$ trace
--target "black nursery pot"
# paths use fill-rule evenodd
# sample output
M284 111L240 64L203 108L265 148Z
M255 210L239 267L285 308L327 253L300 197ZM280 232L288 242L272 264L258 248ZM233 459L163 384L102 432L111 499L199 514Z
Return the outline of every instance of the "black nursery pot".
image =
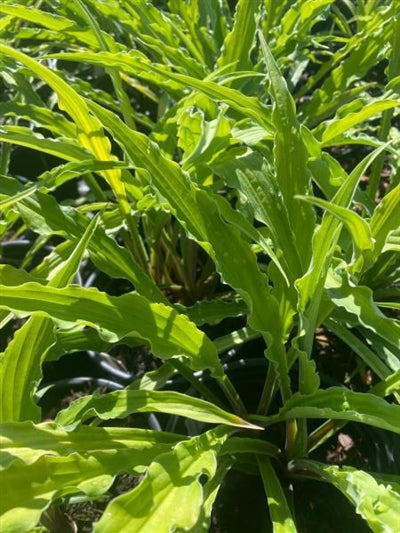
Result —
M302 479L291 479L282 472L281 482L296 522L298 533L335 533L339 531L357 533L368 533L370 529L359 515L357 515L353 506L339 490L326 482ZM246 473L235 467L229 471L222 484L213 507L212 522L208 533L272 533L273 529L269 514L266 496L261 477L255 467L254 474ZM227 373L241 396L247 408L254 412L263 387L267 364L265 360L253 359L250 364L234 365L232 369L227 368ZM282 447L284 440L284 425L269 428L268 439ZM325 462L327 451L333 446L334 436L313 457ZM367 440L374 438L374 428L364 427L350 428L352 433L356 430L360 436L365 428ZM377 467L376 448L363 451L371 453L370 463ZM381 461L387 466L394 451L389 451ZM376 434L383 436L377 430Z
M277 471L281 476L281 481L299 533L336 533L340 531L356 533L369 533L370 529L367 524L356 512L354 507L338 489L326 482L309 479L292 478L278 467ZM254 465L254 473L243 472L239 465L229 471L222 484L213 507L212 521L209 533L272 533L273 529L269 514L266 496L261 477ZM352 438L355 448L343 458L343 464L373 472L398 473L400 462L400 438L392 433L361 424L349 423L341 431ZM249 411L254 413L261 395L268 364L265 358L252 358L232 362L226 365L226 371ZM310 453L310 458L326 463L337 446L339 436L335 435L314 452ZM266 438L282 448L284 444L284 424L269 427ZM272 411L279 410L279 397L272 407ZM249 343L250 353L254 356L256 345ZM322 387L332 386L332 382L326 383L322 375ZM322 421L314 421L315 426Z

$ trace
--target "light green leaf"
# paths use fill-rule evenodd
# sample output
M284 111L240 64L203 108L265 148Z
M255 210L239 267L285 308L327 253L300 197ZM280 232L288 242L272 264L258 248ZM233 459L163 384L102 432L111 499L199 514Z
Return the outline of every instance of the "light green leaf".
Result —
M34 425L30 422L1 424L2 446L2 461L3 469L0 473L1 485L8 488L0 500L0 514L3 533L24 533L37 523L41 514L51 503L64 495L83 493L95 498L107 491L113 480L114 475L122 472L139 473L159 454L169 450L181 437L163 432L126 428L108 428L84 427L70 434L53 424Z
M164 157L156 145L152 143L143 135L128 128L115 115L90 101L89 105L100 119L104 125L113 135L115 140L123 146L128 156L136 166L146 168L150 175L151 182L161 195L166 199L178 218L186 227L190 233L211 256L215 261L224 281L237 290L246 302L251 312L249 319L250 326L262 332L273 340L270 344L267 355L277 367L277 374L288 394L289 385L286 366L286 358L282 341L283 333L277 301L270 293L266 277L259 269L254 255L249 245L241 237L237 229L223 221L215 201L205 190L201 190L191 183L176 163ZM165 180L167 174L169 179Z
M372 252L374 247L374 243L371 232L370 226L367 221L363 219L355 212L347 208L335 204L322 199L311 196L298 196L299 199L321 207L332 213L335 216L346 226L357 248L361 253Z
M234 463L234 459L230 457L226 457L219 461L218 464L217 469L214 476L205 483L203 488L204 498L204 502L202 507L196 524L191 529L191 533L203 533L209 530L211 522L211 518L213 506L215 500L222 483L226 475Z
M78 145L75 140L65 139L59 139L55 140L50 138L45 138L42 134L36 133L28 128L19 126L9 126L5 125L0 127L0 141L13 144L24 146L38 151L47 153L68 161L88 159L92 154Z
M178 132L179 138L178 145L185 150L185 154L182 160L182 168L191 174L195 169L197 176L197 181L202 182L200 171L204 168L210 174L209 164L222 152L237 142L232 138L228 119L224 116L226 112L226 105L220 111L216 119L209 121L205 121L203 112L199 111L194 112L192 108L186 109L180 116L178 120L179 128Z
M41 364L46 357L48 349L55 343L55 329L53 321L48 317L34 315L17 331L13 339L8 345L0 360L0 392L1 396L0 409L0 421L33 420L37 422L40 418L40 408L33 403L33 392L42 374ZM94 217L88 226L80 241L75 246L74 250L68 259L59 265L56 270L52 272L48 285L52 287L62 287L68 284L74 277L79 267L81 259L98 223L98 218Z
M268 424L283 420L287 420L295 418L328 418L340 420L347 420L366 424L391 431L400 435L400 426L398 422L400 415L400 406L388 403L383 399L372 394L355 392L341 387L333 387L307 395L294 394L280 410L278 414L263 419ZM250 418L256 421L261 421L261 417L255 415Z
M337 307L345 309L350 315L355 316L358 323L363 326L369 329L394 347L400 350L400 322L385 316L373 301L373 294L370 288L363 286L354 287L350 285L345 276L335 275L333 273L327 277L326 286L326 291L330 299Z
M63 34L64 35L68 35L89 46L95 49L97 48L97 40L90 31L83 31L79 25L71 19L66 18L56 14L42 11L33 7L27 7L20 5L0 5L0 12L8 14L31 22Z
M370 221L371 233L376 242L373 256L371 260L377 259L384 246L390 231L400 228L400 184L399 184L386 194L378 206L374 211Z
M21 118L28 120L35 125L48 130L61 137L65 137L73 139L76 138L76 128L75 124L67 120L65 116L43 106L20 102L12 101L14 102L4 102L0 104L0 113L4 116L9 116Z
M93 262L99 269L113 278L124 278L132 282L136 290L151 301L167 302L166 298L152 280L141 269L136 263L132 261L132 257L126 249L118 245L114 239L106 234L105 230L99 225L95 231L94 238L90 241L88 251ZM38 192L19 202L18 207L22 217L32 230L44 235L54 233L68 238L72 237L79 239L82 235L89 221L87 217L71 207L61 206L53 196ZM10 197L18 194L24 190L17 181L11 178L4 178L0 183L0 192Z
M36 283L28 283L15 287L8 287L6 279L2 279L0 270L0 281L4 282L0 287L2 298L0 307L9 309L19 316L26 316L37 311L50 317L60 326L65 328L75 324L87 325L98 330L101 337L110 342L115 342L132 332L149 342L155 355L167 359L171 357L182 355L188 358L191 368L199 370L209 368L215 376L221 376L223 372L215 347L209 339L201 332L183 315L179 315L174 309L163 304L151 303L139 294L130 293L117 297L110 296L95 289L87 289L77 286L60 289L40 285Z
M297 249L301 249L300 259L303 269L307 266L311 253L311 245L315 224L315 216L314 211L309 205L301 205L295 200L296 195L307 195L310 189L310 174L307 166L308 154L301 135L300 126L296 116L295 103L261 32L259 32L260 41L270 80L270 93L273 100L273 109L272 118L276 131L275 135L274 154L277 180L279 184L279 190L283 197L286 208L290 215L289 222L296 241Z
M5 265L0 265L0 279L7 279L7 284L10 286L15 286L30 282L45 284L46 280L40 278L33 275L22 269L16 268L10 265L3 264Z
M159 412L180 416L207 423L228 425L247 428L260 429L237 416L229 413L206 401L173 391L157 391L146 389L138 390L127 389L116 391L99 397L95 395L82 397L75 401L67 408L59 413L56 418L57 423L70 430L81 424L86 419L95 416L103 420L107 420L115 418L123 418L135 412Z
M27 421L25 422L13 422L0 424L1 432L1 449L6 453L2 456L1 469L9 468L13 464L21 461L27 465L32 464L44 455L60 456L68 456L72 450L80 454L89 453L94 456L100 456L106 451L121 454L121 465L132 453L136 453L136 462L135 467L139 473L152 458L165 450L185 437L163 431L159 432L144 429L95 427L83 426L72 432L67 431L55 423L49 422L37 424Z
M122 162L112 161L107 162L94 160L86 160L88 161L71 162L54 168L50 171L47 171L38 177L36 183L32 186L25 187L21 192L13 195L0 201L0 210L8 208L26 198L39 190L44 191L48 191L60 186L73 179L91 172L100 171L125 166Z
M400 393L400 369L395 372L387 377L376 385L370 391L377 395L384 397L396 392Z
M217 61L217 66L221 67L230 65L230 70L239 71L246 70L252 66L250 55L254 46L255 34L257 26L257 22L256 18L261 4L261 0L254 0L250 2L246 0L239 0L236 6L233 28L225 37L220 56Z
M129 533L133 531L139 531L143 533L169 533L173 530L184 530L189 531L197 522L202 511L205 497L204 490L198 478L204 473L211 480L216 473L216 455L227 437L227 430L221 427L179 444L170 452L159 455L150 466L145 477L135 489L114 499L107 507L102 518L95 526L94 533Z
M331 121L330 121L322 135L322 146L329 146L334 139L356 125L383 111L400 105L400 100L386 100L384 101L375 101L364 106L362 110L354 113L348 113L342 118L335 118Z
M46 358L47 352L55 342L55 326L51 319L33 316L15 333L14 337L9 343L5 351L0 356L0 421L31 420L38 421L40 417L40 408L33 401L33 392L41 376L41 362Z
M288 214L279 191L278 185L270 167L262 156L254 151L233 159L220 161L222 163L212 166L216 173L225 177L229 185L236 188L241 196L245 195L256 219L266 225L266 232L272 243L271 247L267 242L267 238L253 227L254 236L247 228L252 225L245 219L246 226L242 221L241 226L252 239L259 244L272 259L285 281L294 280L301 274L300 260L293 233L290 227Z
M82 98L68 83L64 81L54 72L23 53L4 44L0 43L0 53L21 63L43 80L57 93L59 100L59 106L68 113L77 126L77 138L81 146L89 150L97 159L105 161L115 159L111 154L111 145L109 139L104 135L101 125L97 119L90 114L86 104ZM126 205L126 199L125 188L118 169L112 169L103 172L104 177L109 183L118 201L128 209Z
M330 466L310 460L302 460L294 462L293 469L304 469L317 474L327 481L331 483L340 490L355 507L357 513L361 515L367 522L373 532L378 533L391 533L397 530L400 522L400 494L391 488L390 484L386 486L377 482L372 475L360 470L347 466Z
M340 223L331 213L326 213L323 218L321 225L313 236L313 257L308 271L296 285L301 295L300 306L301 310L305 309L308 302L312 299L320 284L320 280L325 278L340 231ZM349 208L359 180L368 167L385 147L381 147L365 157L356 167L342 184L331 202L341 207Z
M92 52L54 54L50 56L65 60L78 61L84 61L105 66L118 66L130 74L142 77L149 73L155 73L159 78L158 83L168 86L174 81L182 89L189 87L202 93L214 100L224 103L245 117L251 117L256 123L261 125L268 132L272 131L269 108L261 104L257 98L245 95L239 91L207 79L199 79L183 74L173 72L163 65L150 63L146 57L132 50L129 54L120 52L113 54L106 52L90 53ZM152 81L157 82L153 76Z
M308 122L318 122L321 117L328 109L331 115L343 102L346 97L351 101L355 98L350 91L350 99L345 93L350 89L355 79L361 79L370 69L384 58L387 52L386 46L382 46L382 43L389 43L393 32L393 26L390 22L387 9L376 9L372 16L365 18L362 30L352 35L343 46L338 48L331 58L324 62L316 74L312 75L296 94L297 99L307 93L323 79L322 85L312 92L311 98L302 107L303 116L307 117Z
M320 303L327 274L341 230L341 222L328 212L324 214L321 224L313 236L312 257L308 270L304 276L296 282L296 287L299 293L299 311L305 314L308 325L305 337L306 352L310 354L312 345L314 332L317 326ZM384 148L384 145L368 155L359 163L340 187L331 202L341 207L348 208L355 194L358 182L362 175L368 167Z
M283 490L279 480L269 458L264 455L262 456L258 455L257 459L267 498L269 510L273 526L273 533L297 533L297 530Z

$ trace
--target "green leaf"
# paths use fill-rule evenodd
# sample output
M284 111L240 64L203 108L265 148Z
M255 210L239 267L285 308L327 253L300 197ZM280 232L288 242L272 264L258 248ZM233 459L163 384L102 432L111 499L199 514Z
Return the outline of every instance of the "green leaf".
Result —
M302 106L302 113L306 118L308 122L317 122L328 108L330 115L342 104L347 92L356 79L360 79L375 65L385 58L386 52L386 46L382 46L382 43L390 43L393 28L387 8L375 10L371 16L364 18L365 23L360 31L351 36L344 45L337 50L329 60L323 62L319 70L309 78L296 95L297 99L307 93L323 79L322 85L312 93L311 99ZM354 97L350 91L350 102Z
M393 393L400 392L400 369L395 372L387 377L376 385L370 390L375 394L383 397L389 395Z
M297 533L297 530L283 490L279 480L270 460L267 456L263 455L264 456L257 456L258 463L267 497L269 511L273 526L273 533Z
M255 34L257 26L257 16L261 2L260 0L254 0L250 2L246 0L239 0L236 7L233 29L226 35L220 55L217 61L217 67L230 66L230 70L239 71L246 70L252 66L250 55L254 46Z
M113 278L124 278L132 282L136 290L151 301L167 303L167 299L155 284L132 259L129 251L117 244L113 238L108 236L104 228L99 225L96 229L94 237L90 242L88 250L93 263L101 270ZM24 200L18 207L22 217L26 220L30 227L43 234L53 231L67 237L72 236L79 238L85 230L88 223L88 218L73 209L60 206L54 197L47 194L37 193L35 197Z
M215 261L224 281L236 289L246 302L250 310L249 323L251 327L260 331L272 339L267 355L276 365L277 375L288 395L289 391L289 381L287 376L286 357L282 339L284 335L277 302L270 292L266 276L260 271L251 248L241 237L238 229L223 221L217 204L207 192L196 187L182 171L176 163L164 157L158 147L143 135L130 129L112 113L91 102L88 105L112 134L114 138L124 149L134 165L145 169L149 172L151 183L169 204L178 218L191 234ZM165 180L167 174L169 179Z
M126 428L107 428L83 427L75 432L69 433L61 429L57 425L47 423L34 426L31 422L1 424L0 429L2 437L2 469L0 473L1 485L8 488L0 500L0 511L2 530L6 533L23 533L36 525L42 513L51 503L64 495L83 493L95 498L107 491L113 480L113 476L121 472L140 473L159 454L169 450L181 437L163 432Z
M180 312L188 316L189 319L197 325L209 324L213 325L217 324L227 317L235 317L243 315L247 313L247 307L243 300L238 299L226 300L219 298L220 299L198 301L190 307L186 307L180 304L175 304L175 308Z
M66 82L61 79L57 74L23 53L4 44L0 43L0 53L22 63L36 75L45 81L58 95L60 108L66 111L70 116L77 126L77 138L81 146L89 150L97 159L105 161L115 159L111 154L111 146L110 142L103 132L101 125L97 119L90 114L85 102L79 94ZM119 170L114 169L104 171L103 175L110 185L117 199L124 205L126 201L125 187L121 179Z
M151 301L162 302L167 302L166 298L152 280L141 269L136 263L132 261L132 257L126 249L118 245L112 237L108 236L99 224L95 231L94 238L90 241L88 251L93 262L99 269L113 278L123 278L132 282L136 290ZM67 237L81 238L89 221L88 217L67 206L61 206L53 196L37 192L19 202L18 207L22 217L31 229L43 235L47 235L52 232ZM4 178L0 183L0 193L4 193L9 197L19 194L23 189L17 181L11 178Z
M60 186L75 178L91 172L105 170L125 166L122 162L112 161L107 162L94 160L78 161L74 161L54 168L38 176L37 181L33 186L26 187L20 192L0 201L0 211L17 203L38 191L48 191Z
M367 522L372 531L376 533L391 533L397 530L400 522L400 494L391 488L390 484L386 486L377 482L372 475L360 470L347 466L328 466L324 464L309 460L301 460L295 462L293 466L294 471L304 469L315 473L325 480L331 483L340 490L355 507L357 513L361 515Z
M229 183L237 188L240 192L246 196L257 220L264 223L273 242L275 253L279 254L279 261L283 268L286 276L289 280L293 280L301 275L301 263L293 231L290 225L288 212L279 192L279 186L271 168L260 154L254 152L224 163L216 170L227 177ZM235 175L236 183L232 180Z
M214 476L205 483L203 488L204 498L204 502L199 515L196 525L191 528L191 533L202 533L209 530L211 523L211 518L213 506L216 497L226 475L234 463L234 459L230 457L227 457L218 462L218 466Z
M294 101L270 51L261 32L259 32L260 41L270 80L270 93L273 100L273 107L272 118L276 131L275 136L274 153L277 181L287 210L290 214L289 222L297 244L297 248L303 250L299 257L304 269L307 265L311 254L311 245L315 224L315 217L313 209L307 205L299 205L295 198L296 195L306 195L310 189L310 174L307 166L308 154L301 135L300 126L296 116L296 110Z
M314 331L318 324L318 317L321 299L325 282L341 229L341 222L333 215L328 212L324 214L321 224L313 235L312 257L308 270L302 278L296 281L296 287L299 293L299 311L304 314L304 318L307 322L307 329L304 342L307 353L311 353ZM368 155L359 163L340 187L331 202L341 207L348 208L355 194L358 182L365 170L384 148L384 145Z
M182 355L188 358L190 367L197 370L210 369L215 376L222 376L223 372L215 347L209 339L201 332L183 315L179 315L174 309L163 304L151 303L139 294L130 293L117 297L110 296L95 289L87 289L77 286L60 289L40 285L36 283L28 283L15 287L6 286L7 280L1 278L0 270L0 281L4 282L0 287L2 298L0 307L9 309L19 316L26 316L37 311L50 317L61 327L67 328L75 324L87 325L98 330L101 337L110 342L115 342L132 332L149 342L155 355L167 359L171 357Z
M77 23L70 19L51 13L42 11L33 7L29 7L13 5L2 5L0 8L0 12L18 17L32 23L37 24L65 35L69 35L92 48L97 48L97 40L90 31L83 31L82 28Z
M239 91L207 79L198 79L187 75L174 72L162 65L150 63L146 57L133 51L128 54L120 52L113 54L106 52L90 53L92 52L53 54L47 57L53 57L65 60L78 61L84 61L105 66L117 66L125 70L127 73L142 77L150 72L156 74L159 78L159 83L164 84L168 87L172 82L176 82L180 88L185 89L188 87L199 91L212 99L226 104L237 112L246 117L251 117L256 123L261 125L267 132L271 132L272 128L269 108L260 103L258 99L254 97L245 95ZM153 83L157 81L153 78Z
M0 391L1 396L0 409L0 421L33 420L37 422L40 418L40 408L33 403L32 397L35 388L42 375L41 364L46 357L48 349L55 343L55 330L53 322L50 317L32 316L16 333L13 339L8 345L0 360ZM77 271L82 257L98 223L98 217L94 217L88 226L80 241L75 244L74 250L69 258L58 266L56 271L52 271L48 286L61 288L71 282Z
M329 317L323 322L333 333L347 344L365 363L367 365L382 379L389 375L391 370L390 365L383 362L377 354L371 349L357 336L339 320L335 320L331 317Z
M370 288L362 286L355 287L350 285L345 276L335 275L333 273L327 277L326 288L326 292L331 300L337 307L345 309L350 315L354 316L359 324L371 330L377 335L395 348L400 349L400 323L385 316L373 301L373 294Z
M370 221L370 225L372 236L376 240L373 256L370 261L372 261L378 258L385 244L390 231L397 229L400 225L400 184L399 184L384 196L384 197L378 206L374 211Z
M336 243L339 236L340 228L340 222L334 216L329 213L325 213L321 224L313 238L313 257L308 271L302 279L298 281L296 285L300 293L300 306L301 310L305 310L307 303L312 299L320 284L326 277ZM332 203L338 206L348 208L353 198L359 180L368 167L384 148L382 147L369 154L360 162L343 183L333 198Z
M235 457L238 454L249 454L268 455L277 458L281 455L281 450L275 445L267 441L255 438L237 437L232 437L225 442L221 450L220 455L231 455Z
M1 397L0 408L0 421L33 420L40 421L40 408L33 402L33 393L41 376L41 363L46 357L48 351L55 343L55 326L51 319L33 316L15 333L13 339L8 345L5 351L0 356L0 393Z
M76 128L75 124L67 120L65 116L61 114L42 106L32 104L13 101L14 102L4 102L0 104L0 114L4 116L9 116L21 118L28 120L37 127L41 127L48 130L61 137L65 137L73 139L76 137Z
M309 395L294 394L280 410L278 414L264 419L267 424L274 423L281 420L287 420L295 418L327 418L352 421L366 424L391 431L400 435L400 426L398 422L400 414L400 406L388 403L383 399L372 394L355 392L339 387L332 387L325 390L321 390ZM261 417L251 416L251 420L261 421Z
M390 109L400 105L400 100L386 100L384 101L375 101L364 106L362 110L354 113L349 113L342 118L336 118L329 122L322 135L322 146L329 146L334 139L353 127L375 115L387 109Z
M124 389L126 390L112 392L103 396L86 396L75 401L67 408L59 413L56 418L57 423L70 430L76 427L88 418L95 416L103 420L107 420L115 418L124 418L135 412L158 412L181 416L206 423L223 424L240 427L259 429L237 416L229 413L206 401L173 391L161 391Z
M114 499L107 507L102 518L95 526L94 533L125 533L136 531L143 533L168 533L173 530L183 530L190 531L198 520L204 504L205 494L199 479L203 473L211 480L216 473L216 455L227 437L227 430L221 427L179 444L170 452L159 455L150 466L145 477L135 489Z
M370 226L367 221L362 218L355 212L347 208L336 205L333 203L319 198L308 196L298 196L299 199L321 207L332 213L335 216L346 226L353 240L355 246L358 251L367 258L371 257L374 247L374 241L372 237Z
M1 468L5 469L14 463L22 462L29 466L44 455L63 456L68 456L72 450L80 454L89 453L94 456L101 456L103 451L109 451L120 454L122 466L133 452L132 448L136 448L136 468L138 472L149 463L149 459L164 451L181 440L182 436L166 432L157 432L152 430L125 428L106 428L83 426L73 432L67 431L55 423L49 422L37 424L28 421L24 422L12 422L0 424L1 432L1 448L5 453L2 457Z
M77 160L88 159L91 155L88 151L79 146L74 140L66 139L59 139L55 140L50 138L45 138L42 134L36 133L28 128L19 126L9 126L5 125L0 127L0 141L23 146L39 151L47 153L68 161L73 161Z

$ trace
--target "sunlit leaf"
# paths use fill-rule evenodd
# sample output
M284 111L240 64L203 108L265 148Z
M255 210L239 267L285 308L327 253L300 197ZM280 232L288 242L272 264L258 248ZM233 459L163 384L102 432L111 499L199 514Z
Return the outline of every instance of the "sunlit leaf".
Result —
M274 533L296 533L297 530L281 484L269 458L265 456L258 456L257 458L267 498L269 511L273 525L273 529Z
M179 440L179 436L161 432L127 428L93 428L84 427L76 432L68 433L54 424L45 423L36 426L29 422L1 424L2 458L1 484L8 487L0 502L0 511L2 530L6 532L24 533L38 522L41 514L51 503L64 495L73 494L86 494L91 497L99 496L107 491L117 473L128 472L139 474L159 454L167 451Z
M225 428L217 428L185 442L179 443L172 451L158 456L151 464L146 475L137 488L116 498L108 505L102 518L95 526L95 533L105 532L110 533L138 531L145 533L168 533L173 529L189 530L197 523L204 501L205 495L199 479L203 473L210 479L216 474L216 454L228 436Z
M59 424L70 429L80 424L88 418L95 416L103 420L107 420L115 418L124 418L135 412L160 412L184 417L212 424L223 424L241 427L256 428L237 416L226 412L211 403L173 391L152 391L148 389L136 390L129 389L121 391L116 391L100 397L92 396L86 396L75 401L67 408L58 414L56 420Z
M68 327L75 324L83 324L97 329L101 337L112 343L133 332L139 337L149 342L155 355L166 359L180 355L188 357L190 366L194 369L210 368L215 375L222 375L222 370L215 347L209 339L201 332L183 315L179 315L174 309L163 304L151 303L142 296L132 293L116 297L110 296L95 289L87 289L73 285L63 289L58 289L33 283L28 283L15 287L6 286L7 280L2 280L3 284L0 289L2 293L1 307L10 309L19 316L26 316L37 311L55 320L60 327Z
M325 390L320 390L309 395L295 394L281 409L278 414L265 419L267 424L282 420L287 420L293 418L328 418L360 422L400 434L400 426L397 421L400 415L400 406L389 403L373 394L356 392L340 387L332 387ZM259 420L254 415L253 420Z

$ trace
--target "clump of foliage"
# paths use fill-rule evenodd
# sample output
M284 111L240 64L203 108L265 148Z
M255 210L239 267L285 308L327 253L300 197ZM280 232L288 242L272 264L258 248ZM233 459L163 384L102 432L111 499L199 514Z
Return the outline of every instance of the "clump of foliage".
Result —
M299 478L321 480L341 491L373 531L396 531L400 522L400 479L395 470L378 472L334 465L310 457L349 421L400 435L400 324L395 315L399 308L400 234L399 133L400 7L396 1L273 0L239 0L234 7L225 0L172 0L152 3L141 0L10 1L0 5L1 122L0 201L4 264L0 267L2 331L15 330L1 358L0 374L3 495L0 502L3 532L45 531L44 513L50 506L105 497L118 473L141 476L136 486L111 500L93 530L97 532L132 532L209 531L214 500L230 468L260 476L265 488L265 508L275 532L301 531L293 505L292 483ZM81 350L108 351L117 345L149 347L160 366L118 391L80 397L44 423L37 402L44 363ZM220 355L255 338L265 341L266 377L256 408L250 411ZM369 373L370 381L357 388L321 382L316 362L315 335L321 328L344 344L357 360L356 374ZM118 420L142 412L161 413L159 428L118 427ZM212 340L204 331L231 318L238 327ZM100 273L110 280L124 280L116 294L92 282ZM11 244L27 246L20 259L12 262L7 254ZM191 384L192 394L174 390L176 375ZM167 420L179 416L186 420L177 433ZM22 170L21 157L28 161L28 170Z

